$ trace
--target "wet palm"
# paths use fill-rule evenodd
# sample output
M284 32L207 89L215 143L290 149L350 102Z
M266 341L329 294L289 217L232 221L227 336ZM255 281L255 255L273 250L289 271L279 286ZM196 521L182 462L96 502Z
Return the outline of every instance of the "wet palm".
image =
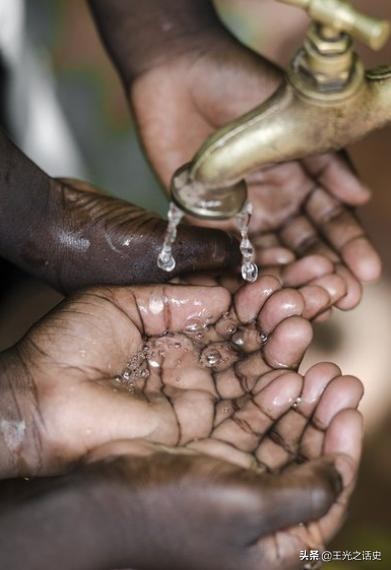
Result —
M360 299L359 282L376 279L380 271L380 261L350 207L364 204L368 200L369 192L354 174L346 158L341 154L332 153L300 161L287 163L260 170L248 178L250 199L255 207L251 227L258 249L258 261L261 265L278 266L274 271L278 273L281 265L291 263L295 258L319 253L348 268L337 266L336 271L345 283L349 294L337 303L341 309L352 308ZM163 182L168 187L173 172L182 164L189 161L207 136L226 123L253 108L273 92L281 79L279 71L270 64L231 39L216 40L215 45L204 51L185 53L142 74L132 86L131 99L143 142L153 165ZM193 223L200 224L200 220L192 219Z
M18 347L18 353L35 387L34 426L28 434L36 449L35 464L29 468L41 474L57 472L98 446L117 440L141 440L192 452L185 461L180 494L171 489L173 505L186 501L195 508L193 490L201 473L213 473L213 485L208 475L204 483L213 487L213 510L208 495L199 500L195 524L215 525L224 556L227 530L242 537L235 551L235 568L272 568L280 555L294 566L300 549L327 541L340 524L357 466L360 449L360 421L354 409L361 398L361 384L354 378L341 376L337 367L326 363L314 367L303 377L295 371L312 337L311 325L300 316L306 308L300 292L281 288L276 278L265 276L256 283L242 287L232 296L225 288L174 285L132 288L104 288L87 291L67 301L33 330ZM344 493L323 521L308 527L295 527L272 538L272 531L319 517L326 512L334 497L327 477L321 485L314 475L327 468L328 461L312 465L312 459L340 453L341 472L345 470ZM166 477L180 477L181 464L165 457L164 453L153 454L148 464L152 465L158 497L154 511L159 520L159 486ZM234 489L227 482L227 474L254 482L244 485L245 499L237 514ZM197 544L200 550L220 548L208 533L200 533ZM285 487L287 509L275 502L275 485ZM168 547L175 560L178 530L173 527ZM305 509L297 500L300 491L311 498ZM290 473L288 468L298 462L310 462ZM244 524L250 513L259 526ZM207 558L202 568L217 568ZM190 561L182 562L181 568L193 568ZM266 515L275 521L267 524L261 518ZM151 552L158 547L151 538ZM252 469L242 471L230 464ZM145 476L138 481L144 489ZM181 527L181 509L177 515ZM280 514L273 519L276 508Z

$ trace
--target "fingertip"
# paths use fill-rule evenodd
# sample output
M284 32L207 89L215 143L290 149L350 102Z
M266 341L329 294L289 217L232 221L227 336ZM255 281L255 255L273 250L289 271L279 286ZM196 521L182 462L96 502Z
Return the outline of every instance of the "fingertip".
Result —
M367 283L375 281L381 276L382 268L382 263L380 258L376 251L366 237L360 237L350 242L343 248L341 253L344 260L347 265L353 272L360 281Z
M327 310L331 303L331 298L327 291L323 288L318 286L313 285L309 285L303 287L299 290L304 300L305 309L304 307L303 317L307 319L311 320L323 314Z
M331 273L334 268L333 263L323 255L315 254L310 254L288 265L282 269L281 275L285 286L290 287L295 287L302 286L307 284L315 279L320 278Z
M295 256L292 251L287 248L279 247L276 246L263 249L258 247L256 254L256 261L258 265L265 266L282 265L286 265L295 261Z
M280 495L280 500L284 502L284 514L281 514L281 524L283 519L285 523L289 521L291 525L317 520L327 513L342 490L341 475L336 467L334 457L323 457L288 469L280 475L277 489Z
M281 290L281 283L279 279L273 275L265 274L266 275L261 275L255 283L244 284L237 292L235 298L235 307L239 320L244 324L254 321L267 300L277 291Z
M277 326L264 347L264 356L268 364L274 368L282 368L286 367L290 368L298 366L313 337L313 330L311 325L306 319L297 316L293 316L281 322Z
M173 255L177 262L175 274L191 271L204 271L217 269L234 268L238 267L241 259L240 255L239 242L235 236L219 229L214 229L192 226L182 225L178 227L178 235L173 247Z
M360 303L362 296L363 291L361 283L357 279L351 272L348 268L343 265L338 265L335 270L337 275L339 275L345 282L347 291L344 297L343 297L334 305L339 309L344 311L353 309Z
M361 381L355 377L346 375L347 376L337 376L327 385L314 416L315 423L322 429L327 429L331 424L340 411L348 409L356 409L363 396L363 385Z
M273 294L265 303L260 312L258 318L259 324L263 333L270 334L278 324L287 318L294 316L301 316L304 310L304 300L302 295L295 289L281 289Z
M334 455L336 467L342 478L344 487L348 487L354 480L356 476L361 455L364 429L364 423L362 414L358 410L352 409L347 409L341 411L336 415L327 431L324 447L324 453L328 455Z

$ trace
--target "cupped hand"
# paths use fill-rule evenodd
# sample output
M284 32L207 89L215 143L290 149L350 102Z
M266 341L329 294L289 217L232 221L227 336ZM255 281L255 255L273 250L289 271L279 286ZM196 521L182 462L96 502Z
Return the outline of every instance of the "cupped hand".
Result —
M35 404L32 408L36 449L42 453L35 467L42 472L55 471L83 456L88 450L113 439L148 437L152 441L169 445L218 446L223 454L232 448L223 446L224 439L228 441L241 422L232 422L232 417L254 413L257 419L256 395L261 391L264 408L277 406L275 399L281 389L283 397L277 414L285 413L301 394L302 380L295 372L312 338L312 327L303 316L306 310L303 295L294 289L282 289L278 279L264 275L256 283L244 285L232 294L225 288L217 286L167 285L128 288L112 287L87 290L65 301L30 332L7 358L20 364L27 373ZM246 452L258 450L257 426L254 434L240 434L244 447L238 444L237 457L248 465ZM330 301L319 294L316 311L322 312Z
M332 261L335 267L333 271L344 284L346 290L343 297L335 302L340 309L350 309L358 303L361 297L361 283L377 279L381 269L379 257L367 237L352 208L367 203L370 193L357 176L344 153L332 153L262 169L248 177L249 197L254 206L251 229L258 252L258 261L261 265L274 266L275 274L298 257L320 254ZM141 74L133 84L129 96L139 127L141 137L151 162L167 188L173 173L180 165L190 160L208 135L223 125L259 104L273 92L281 81L281 72L266 61L248 50L234 40L217 38L213 47L208 43L208 50L187 52ZM232 224L224 224L220 227L232 229ZM200 224L194 217L191 223Z
M106 459L103 463L104 476L127 482L121 486L121 510L117 529L130 518L135 489L138 503L136 528L142 529L145 545L120 563L142 568L159 568L163 549L170 568L200 568L216 568L216 555L221 568L278 568L283 558L288 567L296 568L300 549L320 547L339 529L355 478L361 447L361 421L356 408L363 392L359 380L342 374L333 364L319 364L302 376L295 371L312 337L311 325L302 316L305 302L298 290L282 289L276 278L264 275L254 284L243 285L233 296L224 287L179 285L102 288L92 289L68 299L40 323L15 348L3 356L2 367L7 370L17 414L24 413L24 429L10 451L14 472L2 474L41 475L62 472L99 446L110 446L92 453L91 461L106 455L129 455L109 467ZM164 538L157 530L172 519ZM343 479L343 493L339 494L338 471ZM125 444L111 444L116 440L133 440ZM15 419L10 417L7 424L16 426Z
M310 369L303 379L304 392L308 397L302 407L270 419L270 429L263 434L265 451L263 460L247 469L235 464L240 437L232 437L231 451L222 460L218 445L200 451L186 447L166 447L141 440L114 442L96 450L91 454L87 468L89 480L100 479L100 501L107 503L109 516L105 538L113 536L115 547L110 563L116 567L138 568L145 570L177 569L184 570L246 570L303 569L305 562L300 562L302 551L318 550L320 554L344 521L347 507L355 482L360 456L362 433L361 415L353 408L357 403L361 389L358 381L349 377L342 377L337 367L330 364L322 364ZM236 419L239 429L248 434L255 426ZM343 395L344 403L338 404L339 394ZM262 405L258 415L265 420Z

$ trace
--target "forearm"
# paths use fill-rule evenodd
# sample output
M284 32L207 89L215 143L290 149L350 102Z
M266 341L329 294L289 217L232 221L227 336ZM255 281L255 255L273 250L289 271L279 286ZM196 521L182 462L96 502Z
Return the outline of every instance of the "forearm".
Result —
M216 13L211 0L144 0L140 2L133 0L88 0L104 43L125 84L129 85L140 74L188 50L205 50L209 42L213 42L219 37L224 38L228 36Z
M30 480L11 480L0 482L0 568L14 570L44 570L54 568L61 570L71 570L75 568L79 570L107 570L114 567L116 555L116 534L118 530L110 519L116 508L116 492L112 493L111 485L103 480L94 470L83 468L73 473L62 477Z
M92 187L86 184L79 184L81 189L51 178L44 173L0 132L0 256L30 274L45 281L62 293L96 284L124 284L166 281L172 276L157 267L156 258L163 242L166 224L162 219L131 204L94 192ZM217 230L206 232L182 225L178 231L178 238L174 247L174 253L178 261L176 272L183 273L197 269L204 270L234 266L238 259L232 257L232 248L236 243L231 236Z
M36 165L25 156L7 137L4 132L0 131L0 256L22 268L27 270L31 261L36 264L44 264L45 260L38 258L34 246L34 237L38 229L43 234L46 230L48 199L51 186L51 178L47 175Z

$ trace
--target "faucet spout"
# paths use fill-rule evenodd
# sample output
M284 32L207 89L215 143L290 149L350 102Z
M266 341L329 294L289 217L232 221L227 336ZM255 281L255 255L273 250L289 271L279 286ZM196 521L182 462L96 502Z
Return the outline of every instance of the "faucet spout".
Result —
M303 158L310 155L339 149L363 137L370 132L391 122L391 67L382 67L366 73L360 67L355 85L353 85L349 96L329 93L309 93L301 90L293 73L287 74L282 84L272 97L258 107L215 133L207 140L194 157L191 170L191 177L209 188L230 186L253 171L263 166Z
M388 22L372 18L358 12L345 0L280 0L304 8L314 20L309 29L302 47L293 59L290 67L277 91L264 103L224 127L208 138L189 165L175 173L172 184L172 196L177 206L188 213L204 218L226 219L240 212L246 200L245 176L261 167L303 158L312 155L339 149L363 137L370 132L391 122L391 65L366 72L353 47L353 37L358 38L374 49L380 49L388 39L391 28Z

